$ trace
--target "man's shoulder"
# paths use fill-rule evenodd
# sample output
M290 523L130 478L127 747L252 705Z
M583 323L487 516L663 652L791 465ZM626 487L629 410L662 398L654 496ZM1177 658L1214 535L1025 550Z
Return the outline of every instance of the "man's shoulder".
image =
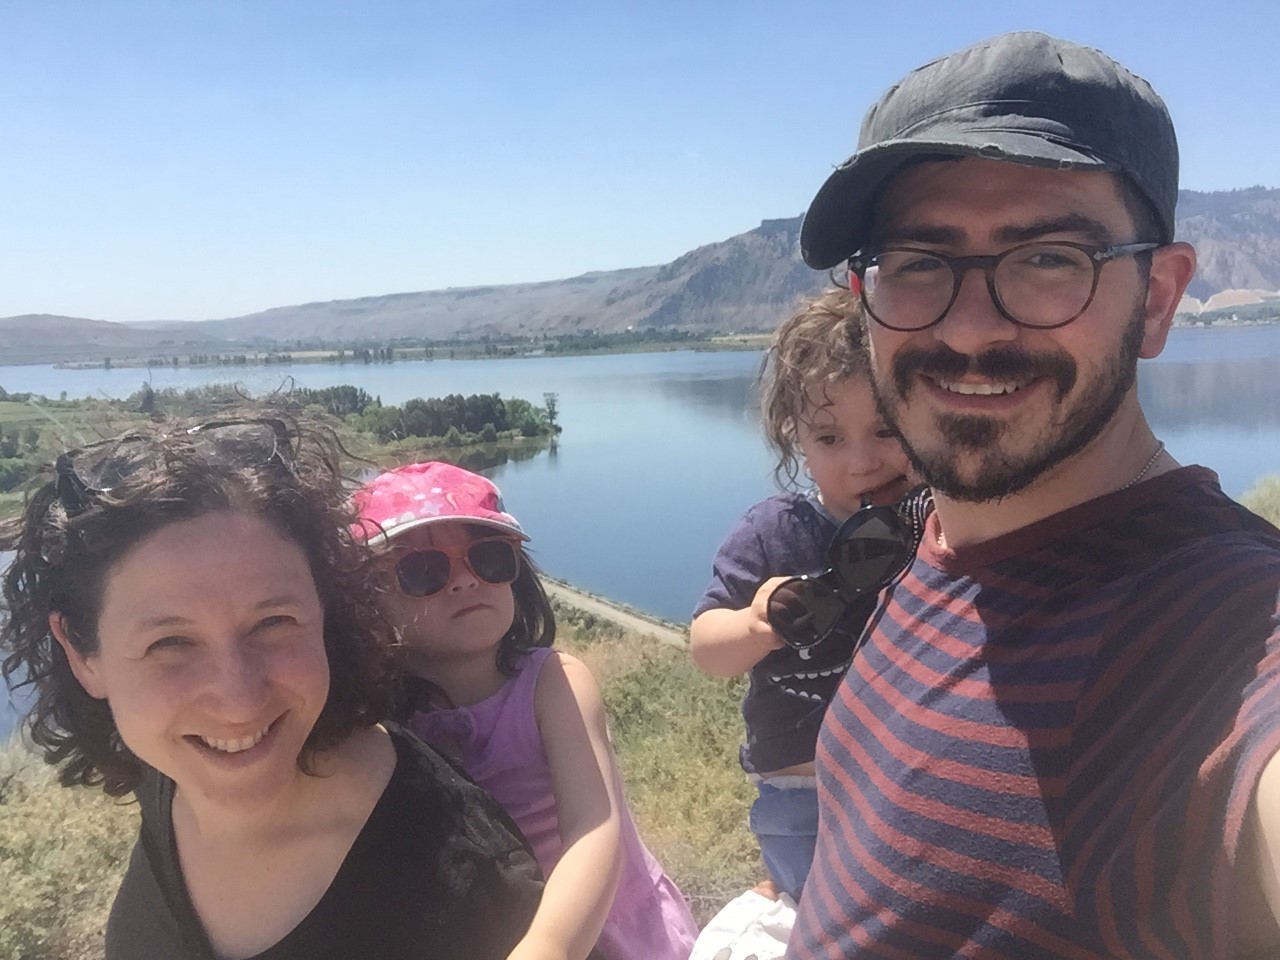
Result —
M1149 540L1156 561L1203 569L1240 559L1247 559L1259 572L1280 570L1280 529L1224 494L1211 471L1189 468L1180 482L1172 484L1162 495L1138 505L1126 519L1127 524L1141 531Z

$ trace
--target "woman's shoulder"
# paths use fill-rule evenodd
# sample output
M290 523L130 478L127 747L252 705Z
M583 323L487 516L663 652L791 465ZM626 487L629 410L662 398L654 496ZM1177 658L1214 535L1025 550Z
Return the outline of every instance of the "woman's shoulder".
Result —
M469 859L495 857L504 862L519 863L519 873L524 872L526 854L532 857L517 826L502 807L448 758L404 728L387 723L397 754L397 767L388 788L387 818L407 818L415 824L408 831L398 825L394 832L418 835L435 835L435 843Z
M155 960L162 957L178 956L214 959L188 899L173 832L171 812L175 786L171 779L146 766L135 790L141 813L139 835L112 905L106 928L105 960Z
M468 786L474 786L458 765L406 727L396 723L384 722L383 726L388 732L396 753L396 764L388 787L405 788L433 792L459 790L465 792Z

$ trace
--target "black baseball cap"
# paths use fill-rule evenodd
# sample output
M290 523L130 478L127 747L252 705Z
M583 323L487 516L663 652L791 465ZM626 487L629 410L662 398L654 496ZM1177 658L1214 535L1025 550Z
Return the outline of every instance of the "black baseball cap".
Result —
M1150 202L1161 224L1163 243L1173 239L1178 179L1178 149L1173 125L1164 103L1147 82L1097 50L1032 31L999 35L916 69L884 94L862 121L857 152L834 171L816 195L805 217L800 238L803 260L816 270L833 268L861 249L867 238L873 205L883 184L908 161L930 155L973 156L1059 169L1115 171L1125 174Z

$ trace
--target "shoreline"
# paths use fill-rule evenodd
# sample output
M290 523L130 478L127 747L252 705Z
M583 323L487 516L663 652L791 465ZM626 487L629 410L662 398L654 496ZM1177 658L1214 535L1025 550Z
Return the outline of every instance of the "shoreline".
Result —
M567 582L543 573L541 579L549 597L565 605L593 615L639 636L651 637L671 646L686 649L688 645L688 625L664 620L617 601L584 591Z
M159 356L111 356L109 366L100 355L57 358L46 354L30 359L7 359L6 366L50 366L59 370L150 369L185 369L240 370L251 368L331 365L357 367L441 361L550 359L565 357L602 356L680 352L735 352L763 350L772 335L768 330L730 334L717 334L695 339L645 342L592 349L576 348L549 350L542 348L521 349L511 345L496 345L496 352L486 353L484 345L433 346L429 356L419 347L398 348L397 356L389 360L365 360L346 351L341 355L337 349L271 352L260 349L246 350L238 362L189 363L190 353Z
M495 352L486 352L486 345L432 346L428 355L422 347L399 347L399 354L390 360L362 359L345 350L309 350L275 353L261 349L247 350L237 362L191 363L183 357L191 355L111 357L108 365L103 359L86 356L59 359L48 354L26 358L7 358L6 366L49 366L59 371L110 370L203 369L229 372L251 368L275 367L285 371L294 366L306 367L330 365L355 367L445 361L554 359L558 358L687 352L746 352L766 350L772 334L767 330L730 334L715 334L699 339L647 342L589 349L548 350L543 347L523 348L513 345L491 345ZM1178 313L1172 323L1172 328L1185 330L1242 329L1280 326L1280 319L1220 319L1204 323L1193 313Z

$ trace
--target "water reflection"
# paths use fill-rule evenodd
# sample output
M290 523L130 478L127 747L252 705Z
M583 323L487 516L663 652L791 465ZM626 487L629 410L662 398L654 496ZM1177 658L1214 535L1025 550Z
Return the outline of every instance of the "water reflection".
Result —
M428 457L453 464L474 472L484 472L512 463L519 463L534 459L546 451L553 460L557 452L557 442L552 438L546 438L540 441L523 443L514 447L492 443L460 450L434 449L428 454L423 452L403 451L387 467L422 461Z
M656 382L663 395L679 402L692 405L702 410L734 419L740 419L745 416L756 418L758 409L755 388L755 374L736 374L712 378L664 379Z
M1280 426L1280 378L1276 377L1277 360L1272 358L1195 363L1184 362L1144 365L1139 378L1139 395L1150 422L1155 426L1206 428L1224 426L1248 432Z

